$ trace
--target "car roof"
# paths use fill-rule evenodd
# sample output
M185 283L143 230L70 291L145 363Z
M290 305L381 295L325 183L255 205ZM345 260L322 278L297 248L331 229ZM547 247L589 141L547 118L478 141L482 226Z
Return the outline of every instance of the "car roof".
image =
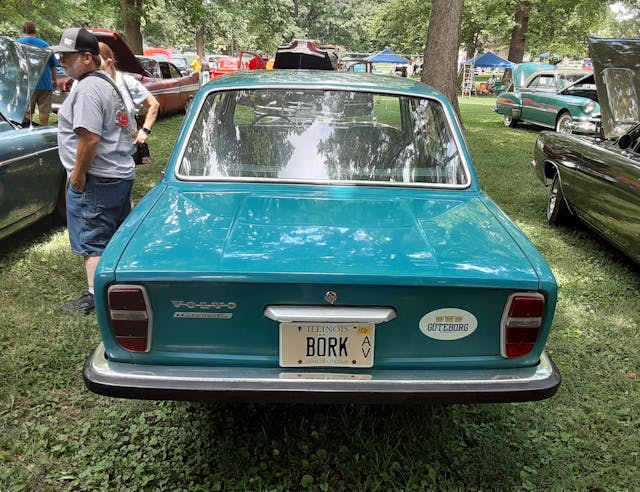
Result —
M412 94L418 96L432 97L442 101L446 99L442 94L424 83L406 78L394 77L385 75L357 74L347 72L295 69L281 69L269 71L239 71L216 78L213 84L218 87L231 88L258 88L263 87L274 88L303 87L324 88L342 90L350 90Z
M560 68L556 69L545 69L537 71L528 77L523 87L525 87L535 78L541 75L576 75L587 76L591 74L590 72L581 69L569 68Z

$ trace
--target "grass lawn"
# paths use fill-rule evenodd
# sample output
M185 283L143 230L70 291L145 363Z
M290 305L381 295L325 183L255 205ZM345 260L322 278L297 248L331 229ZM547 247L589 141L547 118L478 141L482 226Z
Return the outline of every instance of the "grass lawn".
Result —
M95 317L61 316L58 305L77 296L86 285L80 261L70 253L65 228L51 230L41 223L0 243L0 491L276 490L345 491L400 490L637 490L640 480L640 269L583 227L560 229L547 226L545 218L546 189L535 179L530 162L537 130L530 128L508 129L491 109L493 98L473 97L460 100L467 138L484 189L532 239L553 268L560 287L559 302L548 349L565 378L556 397L537 403L430 406L205 404L110 399L89 393L81 379L83 361L100 340ZM149 142L154 163L139 169L133 197L137 202L159 179L182 118L178 116L157 122Z

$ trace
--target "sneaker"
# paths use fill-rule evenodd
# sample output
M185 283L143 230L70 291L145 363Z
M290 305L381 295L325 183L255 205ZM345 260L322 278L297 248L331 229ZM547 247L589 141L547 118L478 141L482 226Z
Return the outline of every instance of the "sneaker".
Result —
M94 300L94 295L89 292L90 291L85 291L80 297L80 298L72 302L64 304L61 307L62 312L66 314L70 314L76 311L82 312L83 314L87 315L94 311L95 307Z

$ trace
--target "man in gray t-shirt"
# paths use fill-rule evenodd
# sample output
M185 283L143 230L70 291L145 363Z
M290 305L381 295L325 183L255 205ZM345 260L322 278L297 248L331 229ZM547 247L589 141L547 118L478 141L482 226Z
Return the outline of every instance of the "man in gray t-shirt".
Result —
M133 183L135 166L132 156L134 134L136 130L135 115L127 109L122 98L106 73L99 71L101 62L97 37L83 28L70 28L63 33L60 43L52 48L61 55L61 64L68 75L78 81L74 90L70 93L58 111L58 142L60 158L68 174L69 184L67 195L67 219L70 243L72 251L83 258L89 288L77 300L62 306L62 310L67 313L78 311L88 314L95 309L93 288L96 269L103 251L116 230L130 212L130 196Z

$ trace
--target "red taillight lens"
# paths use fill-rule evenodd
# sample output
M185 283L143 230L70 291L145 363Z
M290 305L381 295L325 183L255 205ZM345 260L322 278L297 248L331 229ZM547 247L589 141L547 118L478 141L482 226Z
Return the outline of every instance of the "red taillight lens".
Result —
M150 313L146 301L144 289L139 286L112 286L108 293L108 300L112 331L117 342L125 349L137 352L145 352L148 348L150 325Z
M503 318L502 327L502 355L506 357L517 357L525 355L532 350L539 336L544 310L544 297L538 293L519 293L511 295L507 304Z

